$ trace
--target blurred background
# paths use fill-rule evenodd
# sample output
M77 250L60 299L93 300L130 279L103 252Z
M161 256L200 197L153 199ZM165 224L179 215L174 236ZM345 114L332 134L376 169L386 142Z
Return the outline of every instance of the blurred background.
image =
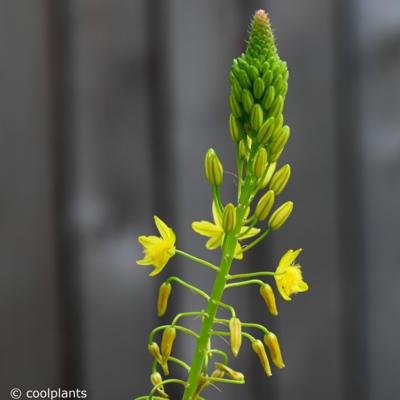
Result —
M203 239L191 232L190 221L210 218L210 191L203 174L203 156L212 145L222 157L226 171L234 171L233 149L227 129L229 84L228 75L232 59L243 52L250 18L256 9L265 8L270 13L281 57L289 62L290 78L285 115L293 134L282 160L292 163L292 180L281 197L295 201L295 212L290 221L247 261L234 265L238 272L275 267L282 253L289 248L304 248L300 259L310 290L289 303L279 300L279 318L270 318L255 286L241 289L226 298L238 308L240 318L267 324L279 337L287 367L266 380L254 354L248 347L232 365L247 376L246 386L220 385L222 393L210 387L206 399L243 399L266 398L278 400L395 399L399 392L400 260L400 2L396 0L304 0L300 1L210 0L99 0L19 1L7 0L0 2L0 261L0 397L7 400L11 387L30 389L56 388L87 389L90 400L129 399L149 392L150 357L146 350L148 332L159 323L154 309L158 286L170 272L209 290L214 274L176 256L161 276L149 279L148 269L134 265L142 253L135 236L154 233L152 214L160 215L177 232L179 248L216 261L216 254L205 251ZM176 286L165 322L176 312L202 307L203 302ZM177 341L177 353L190 361L194 342L183 338ZM234 178L226 175L224 200L234 193ZM172 399L180 398L179 388L170 387Z

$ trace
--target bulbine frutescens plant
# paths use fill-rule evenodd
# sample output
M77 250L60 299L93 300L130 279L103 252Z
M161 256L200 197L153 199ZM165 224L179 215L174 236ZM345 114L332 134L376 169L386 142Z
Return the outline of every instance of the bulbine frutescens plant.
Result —
M231 92L229 99L231 111L229 122L230 133L236 148L237 178L237 197L233 203L224 204L219 191L225 175L222 164L214 149L209 149L205 157L205 174L211 186L213 195L212 208L213 222L206 221L192 222L193 231L209 238L206 244L207 249L222 251L219 266L177 249L175 233L159 217L154 217L160 236L140 236L138 240L144 246L144 258L137 264L153 266L152 276L162 271L171 257L179 255L209 268L217 274L210 294L175 276L170 277L160 286L157 307L159 317L165 313L173 285L178 284L204 298L208 304L204 311L185 310L174 317L170 324L157 327L150 334L148 348L154 359L152 367L151 380L153 387L149 395L136 399L168 399L168 384L181 384L184 388L183 400L202 399L204 389L218 383L244 384L245 379L243 374L231 368L226 351L214 347L214 336L225 336L230 339L231 353L236 357L239 353L243 340L249 340L252 350L256 353L267 376L271 376L271 369L264 343L268 349L273 364L278 368L283 368L284 364L276 335L260 324L242 321L237 315L233 306L222 302L224 291L247 285L256 285L270 313L274 316L278 314L274 292L269 283L261 279L273 279L280 294L286 300L291 300L291 295L308 289L296 260L301 250L288 250L282 257L275 271L262 271L231 274L232 260L242 260L248 251L265 239L268 234L281 228L293 210L293 204L290 200L282 204L271 213L277 198L284 189L292 172L288 163L277 170L277 164L290 135L290 128L284 124L283 110L288 84L288 72L286 64L278 55L268 16L263 10L258 10L252 21L249 41L245 53L234 60L230 74ZM173 356L173 344L178 333L192 335L197 342L190 365ZM187 380L168 378L170 363L174 363L187 370ZM201 317L202 324L199 333L189 329L182 325L186 317ZM255 331L261 335L263 341L253 336ZM220 311L227 314L229 318L219 316ZM156 341L161 335L161 345Z

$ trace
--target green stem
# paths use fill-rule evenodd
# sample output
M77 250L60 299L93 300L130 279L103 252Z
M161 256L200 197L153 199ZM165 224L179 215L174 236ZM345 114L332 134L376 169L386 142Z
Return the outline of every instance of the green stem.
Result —
M168 283L173 282L171 281L176 282L194 292L198 294L207 300L209 300L209 296L203 291L194 286L179 278L174 276L171 277L170 277L165 281Z
M268 228L264 233L255 240L248 245L244 247L242 251L243 253L249 250L255 246L259 243L269 234L271 230Z
M264 283L264 282L260 280L253 279L251 280L250 280L239 282L228 284L225 287L226 289L231 288L244 286L254 284L263 285Z
M149 400L155 399L154 398L154 394L157 390L160 387L166 384L174 383L178 383L183 385L184 387L186 384L187 383L183 381L178 379L167 379L154 386L150 393L149 398Z
M213 264L209 262L194 256L187 253L178 249L176 249L174 253L182 256L190 260L201 264L208 267L209 268L214 270L215 271L219 271L219 268Z
M183 361L177 358L173 357L169 357L168 360L169 361L171 361L181 366L188 371L190 370L190 368L188 364L187 364Z
M161 325L163 326L159 326L152 331L149 336L148 344L151 344L156 333L165 329L171 327L171 325ZM177 325L176 325L173 327L182 332L190 335L196 338L200 337L199 336L198 334L191 330L187 328Z
M240 322L243 327L255 328L261 330L264 334L268 334L269 332L269 330L262 325L255 323ZM223 319L216 319L215 321L216 323L220 323L225 325L229 325L229 320Z
M220 188L216 186L214 186L213 189L213 194L214 200L216 203L218 211L221 217L222 217L224 208L222 202L220 190Z
M227 278L227 280L239 279L246 278L251 278L261 276L274 276L274 272L266 271L261 271L263 272L247 273L241 274L229 275Z
M202 311L198 312L185 312L177 314L173 320L171 324L171 325L175 325L178 321L180 318L190 316L203 316L206 314Z

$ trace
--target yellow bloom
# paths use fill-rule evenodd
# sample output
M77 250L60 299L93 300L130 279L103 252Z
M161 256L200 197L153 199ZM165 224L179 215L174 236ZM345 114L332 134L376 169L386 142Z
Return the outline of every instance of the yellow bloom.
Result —
M176 237L174 231L170 228L160 219L156 216L154 216L154 220L161 237L153 236L139 236L138 239L139 243L143 245L144 258L137 261L137 264L142 265L152 265L156 268L148 275L153 276L161 272L169 260L175 253L175 247Z
M206 248L210 250L216 249L222 245L225 233L222 224L222 219L217 210L215 203L213 203L212 207L212 211L214 223L206 221L198 221L192 223L192 228L195 232L199 234L210 238L206 244ZM256 228L252 228L245 234L243 233L247 231L248 227L244 226L241 229L241 234L239 234L239 240L247 239L256 235L259 233L260 229ZM234 256L236 259L241 260L243 257L242 249L239 243L237 243Z
M281 295L285 300L290 301L291 299L290 295L302 292L308 291L308 285L303 279L300 264L294 264L295 260L302 250L302 249L295 250L297 251L291 250L287 251L282 257L276 270L274 275L277 287Z

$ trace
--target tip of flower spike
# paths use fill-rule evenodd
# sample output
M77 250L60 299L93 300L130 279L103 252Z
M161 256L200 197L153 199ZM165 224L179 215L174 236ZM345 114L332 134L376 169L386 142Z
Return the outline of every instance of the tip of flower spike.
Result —
M254 17L254 21L258 21L259 23L268 24L270 23L269 17L268 13L264 10L263 9L259 9L255 14Z

